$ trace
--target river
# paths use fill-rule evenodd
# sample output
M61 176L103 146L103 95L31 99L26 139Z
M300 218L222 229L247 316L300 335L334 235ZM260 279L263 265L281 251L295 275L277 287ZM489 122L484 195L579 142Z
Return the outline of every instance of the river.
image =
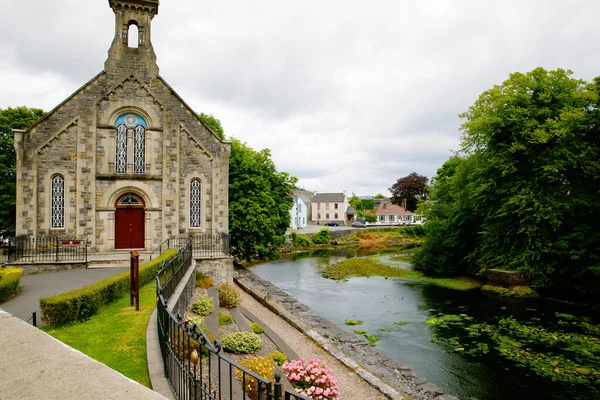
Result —
M496 323L500 318L511 317L523 323L556 324L557 313L563 313L573 318L600 323L590 310L543 299L511 299L487 294L479 290L459 291L405 279L387 279L382 277L354 278L341 282L323 278L320 272L324 265L359 255L354 251L321 252L318 256L299 256L281 259L252 267L253 273L271 282L313 309L317 313L329 319L350 332L361 329L380 338L375 347L378 352L400 361L408 366L419 376L431 381L448 393L462 399L599 399L600 393L590 385L560 383L535 373L526 367L500 356L497 351L456 351L455 347L463 344L448 345L455 340L468 344L465 326L476 323ZM457 317L457 321L432 325L425 324L429 319L449 314ZM361 326L348 326L343 322L348 319L363 320ZM483 341L481 346L494 347L494 343Z

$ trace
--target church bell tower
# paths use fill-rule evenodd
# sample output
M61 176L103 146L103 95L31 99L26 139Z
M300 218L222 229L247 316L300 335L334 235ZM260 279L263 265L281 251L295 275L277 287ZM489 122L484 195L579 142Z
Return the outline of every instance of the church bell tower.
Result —
M109 4L115 15L115 35L105 65L105 73L117 75L134 74L146 77L158 77L158 68L155 55L151 41L151 23L153 18L158 12L159 0L109 0Z

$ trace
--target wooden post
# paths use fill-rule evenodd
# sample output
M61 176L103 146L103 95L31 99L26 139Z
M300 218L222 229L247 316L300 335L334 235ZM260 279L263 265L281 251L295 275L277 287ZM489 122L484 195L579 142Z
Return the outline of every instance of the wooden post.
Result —
M130 268L130 306L133 306L135 298L136 311L139 311L139 255L138 251L133 250L131 251Z

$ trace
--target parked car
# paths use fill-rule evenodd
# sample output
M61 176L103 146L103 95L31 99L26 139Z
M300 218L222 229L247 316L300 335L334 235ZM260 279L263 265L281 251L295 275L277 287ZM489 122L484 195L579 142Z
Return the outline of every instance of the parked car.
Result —
M325 226L333 226L337 227L339 224L338 222L334 221L329 221L325 223Z
M362 222L356 221L354 222L352 222L351 226L354 228L365 228L365 226Z

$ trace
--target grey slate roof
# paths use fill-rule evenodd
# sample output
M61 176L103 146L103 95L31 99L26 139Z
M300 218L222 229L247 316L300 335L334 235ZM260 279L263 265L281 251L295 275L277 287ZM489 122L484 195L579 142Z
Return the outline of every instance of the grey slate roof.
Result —
M334 202L343 203L346 196L342 193L318 193L313 197L312 202Z
M349 205L346 211L346 214L351 215L357 214L356 213L356 212L354 208L350 205Z

